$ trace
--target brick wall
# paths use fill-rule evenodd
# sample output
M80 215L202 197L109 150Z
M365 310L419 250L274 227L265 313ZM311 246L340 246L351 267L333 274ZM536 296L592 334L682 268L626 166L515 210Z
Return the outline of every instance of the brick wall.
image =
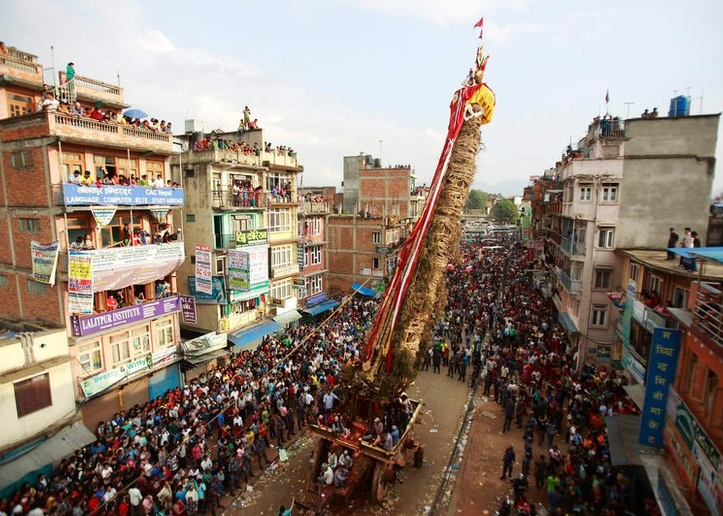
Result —
M49 206L49 201L47 197L45 170L44 164L43 146L33 148L15 149L2 151L2 163L7 194L7 204L11 206ZM23 166L21 154L24 154L24 158L29 165ZM13 154L15 158L15 168L13 164Z
M0 274L0 313L1 315L13 318L21 318L20 310L18 302L16 282L17 284L17 277L15 273L2 271ZM3 285L7 282L7 286Z
M13 235L13 242L15 250L16 266L32 270L32 264L30 248L31 241L35 240L42 243L49 243L52 241L51 236L51 219L46 215L25 214L11 213L11 220ZM39 232L20 231L21 219L33 219L38 221L39 225Z
M0 263L12 265L12 258L10 244L9 226L10 222L3 212L0 216Z

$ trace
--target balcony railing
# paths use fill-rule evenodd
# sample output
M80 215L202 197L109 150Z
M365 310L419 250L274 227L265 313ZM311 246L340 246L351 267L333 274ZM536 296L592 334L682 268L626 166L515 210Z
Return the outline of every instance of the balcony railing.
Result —
M185 154L183 158L188 164L205 163L209 162L225 164L231 166L241 165L259 167L261 166L261 157L253 154L244 154L243 151L238 151L214 149L208 149L210 150L194 151Z
M564 252L570 255L585 255L585 242L575 242L568 238L564 237L560 237L560 246Z
M169 133L155 132L142 130L127 126L99 122L93 119L74 117L52 111L44 111L4 120L0 124L6 141L18 140L32 136L38 137L47 135L64 136L77 141L92 143L103 142L103 144L136 150L153 151L168 154L173 153L173 136Z
M719 345L723 345L723 306L721 302L723 297L719 284L705 283L700 283L695 302L695 321L699 327Z
M581 294L582 290L582 282L579 280L572 280L566 272L559 268L555 268L555 271L564 287L571 295L577 295Z
M272 267L271 272L271 278L274 279L295 274L299 273L300 269L299 264L293 264L285 266L277 267Z
M261 156L262 164L267 165L273 165L291 167L297 167L298 165L297 156L290 156L287 154L280 154L276 151L272 152L268 152L262 151Z
M561 235L556 231L552 229L548 229L547 232L547 238L548 238L554 242L559 245L561 245Z
M30 79L34 82L42 83L43 81L42 66L39 64L27 59L21 59L11 52L9 55L0 56L0 75L16 76L19 78L26 78Z
M271 206L271 204L282 204L297 203L297 192L292 190L289 195L285 196L279 196L281 195L274 196L269 192L268 198L268 202Z
M326 201L321 202L317 202L303 201L302 209L304 213L329 213L329 203Z
M212 190L212 207L226 209L242 209L244 210L265 208L267 204L267 193L262 191L254 192L253 197L250 193L246 200L240 199L234 195L231 189L226 188L222 189Z
M598 130L599 128L599 138L624 138L625 134L624 123L622 120L609 120L603 119L599 121Z

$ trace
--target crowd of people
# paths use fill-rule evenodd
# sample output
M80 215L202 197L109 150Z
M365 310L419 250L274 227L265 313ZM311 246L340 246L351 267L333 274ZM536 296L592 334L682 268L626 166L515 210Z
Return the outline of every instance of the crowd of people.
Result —
M622 388L628 381L618 372L588 364L576 370L577 354L557 322L554 305L543 297L525 270L531 268L524 248L509 240L502 249L490 250L482 242L467 246L463 264L448 272L448 309L435 330L437 339L423 362L423 370L432 363L437 374L444 364L450 377L465 381L468 365L472 365L471 385L479 382L484 394L502 406L501 433L511 432L514 425L523 438L523 446L511 444L501 451L502 473L501 480L512 479L515 495L512 508L519 514L534 514L536 510L532 499L542 498L551 514L618 515L631 507L633 475L626 469L612 467L604 417L616 414L638 414L639 410ZM649 498L635 513L657 516L657 505ZM525 496L529 477L534 478L535 496Z
M377 301L354 299L342 307L332 321L313 334L313 324L290 329L279 335L267 337L257 349L233 354L225 367L218 367L153 401L116 414L112 419L98 424L95 442L61 462L49 479L40 474L35 485L26 482L10 499L0 500L0 514L16 515L37 514L79 515L88 514L123 515L216 513L222 496L232 495L269 463L269 447L281 447L297 432L322 415L334 412L337 401L333 393L340 367L358 357L362 336L371 323Z
M412 403L403 393L383 417L375 419L370 428L346 419L335 391L343 368L358 360L365 332L372 324L377 301L352 298L325 326L301 325L268 338L255 350L233 354L225 367L218 367L157 399L98 424L96 442L62 461L50 479L40 475L35 485L25 484L8 500L0 500L0 514L108 514L113 515L217 513L221 497L234 493L270 462L269 451L272 446L282 448L294 434L313 422L341 436L356 436L384 449L392 449L408 421ZM534 507L521 487L531 475L552 514L617 515L631 503L631 477L625 469L612 468L604 418L613 414L639 413L622 388L626 382L622 374L589 364L576 370L577 353L556 321L554 305L542 297L525 271L529 266L526 251L514 240L501 240L502 248L492 249L477 241L465 246L462 262L447 270L448 304L444 314L434 314L433 345L422 354L422 369L446 367L448 376L480 387L485 395L499 403L504 414L501 432L511 432L513 423L523 436L520 477L515 477L515 509L521 514L534 514ZM317 480L321 484L343 487L355 459L347 448L332 448ZM502 454L503 478L515 476L516 445L512 444ZM648 504L641 514L656 516L655 504Z
M80 169L75 169L68 179L68 183L84 186L96 186L100 188L107 185L126 186L143 186L156 189L165 188L180 188L180 183L169 180L164 181L162 174L157 174L156 178L148 178L148 174L143 174L138 177L133 173L128 177L124 174L113 171L109 171L100 167L94 176L88 169L81 174Z
M274 148L272 142L264 142L263 149L256 143L248 143L243 140L235 140L212 134L205 136L200 141L195 141L191 147L192 151L198 152L212 150L223 150L227 151L240 152L247 156L260 156L262 152L283 156L296 157L297 155L293 148L283 145L278 146Z

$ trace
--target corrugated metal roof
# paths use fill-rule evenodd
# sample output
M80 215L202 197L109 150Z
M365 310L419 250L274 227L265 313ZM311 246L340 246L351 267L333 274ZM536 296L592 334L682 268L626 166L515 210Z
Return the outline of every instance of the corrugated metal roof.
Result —
M0 486L9 486L25 476L72 454L78 449L88 445L96 440L94 434L87 429L82 423L79 422L64 428L35 448L12 461L0 466Z

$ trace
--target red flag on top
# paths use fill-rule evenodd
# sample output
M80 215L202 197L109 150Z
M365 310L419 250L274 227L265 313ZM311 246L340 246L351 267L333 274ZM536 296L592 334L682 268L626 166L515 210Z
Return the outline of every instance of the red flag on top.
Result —
M609 90L606 90L605 102L608 103L609 103Z
M473 29L480 28L480 39L482 38L483 28L483 22L484 18L483 17L474 25Z

